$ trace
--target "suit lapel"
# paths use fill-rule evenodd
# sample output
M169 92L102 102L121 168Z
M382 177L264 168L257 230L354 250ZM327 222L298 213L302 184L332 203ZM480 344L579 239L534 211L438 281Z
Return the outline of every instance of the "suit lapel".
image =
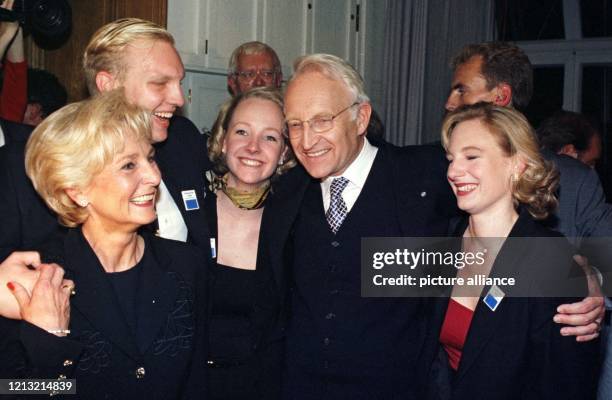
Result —
M288 172L285 176L281 176L273 185L274 193L267 199L262 218L260 241L265 247L260 246L258 254L258 266L260 256L271 260L275 282L281 289L285 284L285 248L307 187L312 180L302 167L298 165Z
M475 311L465 345L463 349L457 377L457 385L477 359L490 340L492 339L500 324L505 318L508 312L508 303L510 299L504 299L495 312L491 311L487 306L482 303L482 299L480 299Z
M189 233L189 238L200 248L205 249L209 244L208 226L204 217L203 205L204 197L206 196L203 166L198 162L181 158L181 147L176 145L181 136L178 132L170 132L166 141L155 145L156 152L156 158L162 174L162 179L180 212ZM187 211L184 204L182 194L186 190L194 190L198 201L199 209Z
M162 174L162 179L175 203L179 210L188 230L188 237L198 246L204 250L208 246L209 234L203 207L206 194L204 176L204 172L186 168L179 168L172 162L168 158L167 152L161 148L158 152L158 160ZM191 210L186 210L182 195L182 191L195 191L199 209ZM198 169L197 165L192 168Z
M426 219L430 217L429 213L421 211L427 209L429 200L427 190L422 184L423 180L422 171L423 167L419 165L415 165L410 157L403 154L398 154L396 149L388 145L381 145L379 149L381 164L385 171L384 175L389 180L387 184L393 189L394 200L396 205L397 220L403 236L427 236L427 228L430 221Z
M71 307L79 311L91 324L94 328L99 330L107 338L126 353L135 359L140 358L140 352L135 342L133 334L128 326L115 294L114 290L95 254L79 230L71 230L64 241L64 253L66 260L66 264L73 274L77 293L71 300Z
M503 321L509 319L513 310L512 303L514 299L505 297L495 311L491 311L483 302L481 297L476 308L462 354L457 377L457 383L463 378L477 359L479 355L486 347L488 343L495 335ZM524 255L520 248L520 242L506 240L502 246L496 258L489 277L497 277L512 276L513 270L521 267ZM525 215L521 214L512 229L508 237L519 237L528 236L526 228L531 222ZM482 296L486 295L490 287L485 286Z

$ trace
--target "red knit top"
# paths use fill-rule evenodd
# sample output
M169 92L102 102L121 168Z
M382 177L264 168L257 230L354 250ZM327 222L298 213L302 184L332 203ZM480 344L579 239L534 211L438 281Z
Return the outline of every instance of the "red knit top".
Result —
M439 341L443 346L448 356L450 366L456 371L458 370L463 348L465 344L473 316L475 312L464 306L452 299L450 299L445 317L440 334Z

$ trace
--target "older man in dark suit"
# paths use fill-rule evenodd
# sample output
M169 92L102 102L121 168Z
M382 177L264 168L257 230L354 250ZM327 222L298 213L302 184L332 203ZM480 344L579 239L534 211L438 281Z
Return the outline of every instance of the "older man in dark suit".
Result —
M276 276L283 276L284 261L291 264L294 280L290 301L291 309L287 337L285 396L291 399L336 399L415 398L417 388L416 379L410 379L416 372L416 361L423 336L423 310L419 299L391 298L361 298L360 259L361 238L373 236L424 236L445 234L447 226L446 214L455 207L447 200L452 197L445 179L445 163L435 147L400 149L390 145L373 146L365 137L371 111L369 100L363 89L363 81L351 66L335 56L318 54L297 60L295 73L288 85L285 102L289 138L297 157L311 177L291 182L294 186L286 192L290 197L275 209L281 217L264 233Z

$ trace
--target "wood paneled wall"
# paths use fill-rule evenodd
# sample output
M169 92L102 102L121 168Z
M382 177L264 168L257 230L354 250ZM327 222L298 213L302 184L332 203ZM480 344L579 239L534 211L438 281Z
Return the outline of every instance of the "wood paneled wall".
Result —
M72 31L68 40L60 48L52 50L45 50L38 47L29 36L26 40L26 52L28 60L30 66L45 69L55 74L67 90L70 102L80 100L88 96L81 67L82 54L89 40L95 31L105 24L120 18L129 17L137 17L153 21L166 27L167 13L167 0L74 0L68 0L72 8Z

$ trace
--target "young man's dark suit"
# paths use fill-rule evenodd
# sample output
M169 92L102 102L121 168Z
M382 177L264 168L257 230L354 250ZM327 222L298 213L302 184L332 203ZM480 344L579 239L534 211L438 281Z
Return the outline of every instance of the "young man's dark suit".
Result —
M209 167L204 137L190 121L182 117L174 117L170 124L167 141L156 145L156 158L165 183L180 211L189 231L188 241L200 247L206 254L210 254L209 236L202 206L204 195L204 173ZM64 230L58 223L56 218L35 191L25 172L24 154L27 137L22 140L15 141L0 149L0 222L0 260L6 258L12 251L34 249L52 234ZM198 210L187 211L183 203L181 192L185 190L194 190L200 205Z
M167 140L161 143L155 144L157 162L162 175L162 179L179 209L188 229L188 242L200 247L206 254L210 256L210 236L203 206L206 185L205 172L212 167L207 155L206 137L200 133L192 122L186 118L177 116L171 121ZM194 190L198 200L199 210L187 210L184 204L182 191Z
M307 177L292 182L293 186L284 188L290 197L276 207L277 219L265 229L267 253L276 276L282 280L291 273L293 277L287 338L286 372L284 382L285 397L293 399L362 399L384 398L403 399L413 398L418 385L415 378L416 359L424 336L422 307L419 299L369 299L360 297L360 237L375 236L428 236L445 234L447 227L445 215L454 214L455 206L449 186L445 179L446 163L441 161L438 148L428 146L399 148L389 145L381 145L362 191L337 234L332 234L325 219L320 182Z

